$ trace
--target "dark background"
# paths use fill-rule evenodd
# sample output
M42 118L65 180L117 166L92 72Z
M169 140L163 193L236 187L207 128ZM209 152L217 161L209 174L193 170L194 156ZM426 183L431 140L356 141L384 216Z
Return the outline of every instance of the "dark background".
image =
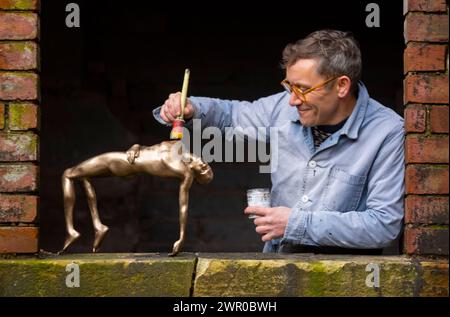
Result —
M65 235L61 177L64 170L90 157L108 151L125 150L134 143L152 145L168 139L170 130L159 125L151 115L152 109L162 104L169 94L181 89L183 73L186 67L191 68L190 95L218 97L228 99L252 100L282 91L279 82L285 77L279 65L282 51L286 44L297 40L318 29L333 28L353 32L360 43L363 57L363 79L372 97L402 114L402 57L404 45L403 32L402 1L377 1L381 11L381 28L368 28L365 24L367 1L278 1L270 3L217 1L180 3L167 1L156 4L147 1L62 1L48 0L41 3L41 107L40 247L48 251L57 251L62 247ZM94 179L101 220L111 228L103 243L102 252L168 252L178 236L178 181L144 175L130 180L116 178ZM254 230L253 224L242 215L245 204L245 191L249 188L270 186L270 175L258 173L259 163L212 163L216 179L207 186L194 185L191 190L187 235L184 251L231 252L261 251L263 244ZM93 240L93 228L84 193L78 185L75 212L75 226L82 236L68 252L91 252ZM67 28L65 7L68 2L79 3L81 11L81 28ZM396 246L386 252L397 252Z

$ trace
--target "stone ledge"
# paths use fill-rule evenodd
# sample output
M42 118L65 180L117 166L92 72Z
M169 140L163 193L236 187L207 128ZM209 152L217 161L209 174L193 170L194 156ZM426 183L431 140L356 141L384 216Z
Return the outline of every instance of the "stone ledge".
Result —
M197 265L193 296L263 296L267 297L282 296L448 296L448 260L427 260L423 262L404 256L365 256L294 254L290 255L276 255L241 254L239 258L230 255L206 254L200 254ZM379 281L379 288L370 287L366 286L366 280L371 270L366 271L366 267L372 263L378 265L380 274Z
M11 259L0 259L0 296L164 296L168 297L177 296L189 296L196 259L194 255L185 254L175 257L160 256L156 254L137 254L77 254L56 256L45 259L26 257ZM80 287L70 288L66 286L66 278L72 271L66 272L66 264L75 263L79 265L80 277Z
M44 259L28 256L0 260L0 296L195 296L264 296L268 297L285 296L448 296L448 259L420 260L404 256L363 256L295 254L289 255L250 253L183 253L176 257L169 257L165 254L145 253L137 254L75 254L49 257ZM70 288L66 286L66 264L78 263L80 271L80 287ZM378 288L366 286L366 279L371 272L365 271L368 264L378 264L380 275Z

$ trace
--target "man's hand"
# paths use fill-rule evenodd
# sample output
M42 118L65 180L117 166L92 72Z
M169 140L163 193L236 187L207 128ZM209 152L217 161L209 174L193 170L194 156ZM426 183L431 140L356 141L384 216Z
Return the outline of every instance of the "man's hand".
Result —
M140 152L140 145L138 144L134 144L131 148L126 151L127 159L130 164L133 164L136 158L139 156Z
M243 212L248 215L253 214L259 216L253 220L256 227L256 232L262 236L262 241L266 242L273 239L281 237L284 235L285 231L291 211L291 208L285 207L270 207L272 208L265 207L249 206Z
M181 92L175 92L177 93L170 94L168 99L165 102L161 108L160 115L163 120L168 123L172 123L177 117L181 115ZM189 119L193 117L194 113L194 108L187 97L184 112L184 119Z

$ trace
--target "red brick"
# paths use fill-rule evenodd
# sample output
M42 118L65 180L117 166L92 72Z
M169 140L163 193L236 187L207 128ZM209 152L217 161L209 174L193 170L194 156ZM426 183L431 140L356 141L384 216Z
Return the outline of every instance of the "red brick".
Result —
M405 42L413 41L424 42L448 42L448 15L429 14L415 13L408 13L405 19L404 26Z
M406 163L449 163L449 140L448 136L436 136L428 137L407 135L405 145L405 155Z
M406 168L405 182L406 184L406 194L449 194L448 173L448 167L435 166L431 165L408 165Z
M434 75L426 74L414 75L408 74L404 81L404 103L449 103L448 75Z
M0 69L11 70L26 70L35 69L37 66L37 47L36 43L32 42L11 42L7 43L0 43Z
M405 128L406 132L425 132L426 128L426 110L425 106L419 105L409 105L405 108L404 112L405 124Z
M28 13L6 12L0 12L0 39L3 40L10 40L8 39L17 40L36 39L38 32L38 23L37 25L38 18L37 14L29 12Z
M416 43L412 42L408 43L407 47L404 52L404 72L406 73L412 71L445 71L446 67L446 45L440 45L421 43Z
M449 224L449 197L431 196L422 196L408 195L405 200L405 223L437 224Z
M430 112L430 124L431 132L438 133L448 133L449 131L449 107L447 106L432 106Z
M0 161L32 161L37 160L37 144L38 136L33 133L0 133Z
M30 164L0 164L0 192L24 192L35 191L37 188L38 171L37 166Z
M37 209L38 197L29 195L8 195L0 194L0 222L15 222L30 223L36 221Z
M0 227L0 253L34 253L38 251L38 239L39 227Z
M449 255L449 233L448 228L431 228L423 227L419 228L407 227L405 230L405 241L404 239L405 252L409 254L424 255Z
M38 0L0 0L0 9L7 10L38 10Z
M413 11L434 12L446 12L447 7L446 6L446 1L444 0L404 0L404 9L407 11Z
M32 73L18 72L0 72L0 99L5 100L13 100L17 99L22 100L32 100L37 99L38 95L38 86L37 75Z
M5 112L5 108L4 104L0 103L0 129L3 129L5 124L5 120L4 118Z
M38 108L35 104L25 103L10 103L8 107L9 117L9 130L23 130L34 129L38 128Z

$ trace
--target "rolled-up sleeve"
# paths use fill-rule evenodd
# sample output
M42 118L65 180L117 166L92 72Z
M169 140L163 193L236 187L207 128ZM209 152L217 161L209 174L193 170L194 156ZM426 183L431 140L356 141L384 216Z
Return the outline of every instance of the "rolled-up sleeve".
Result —
M189 99L194 108L194 117L186 122L186 127L192 127L192 119L200 119L201 128L212 126L219 128L223 130L227 127L240 128L244 130L248 128L257 128L259 127L266 128L270 127L271 115L273 110L283 97L284 93L277 94L262 98L252 102L233 100L226 100L214 98L190 96ZM170 125L163 121L160 115L161 106L153 110L153 117L160 123L166 125ZM251 130L250 132L246 134L251 134Z

